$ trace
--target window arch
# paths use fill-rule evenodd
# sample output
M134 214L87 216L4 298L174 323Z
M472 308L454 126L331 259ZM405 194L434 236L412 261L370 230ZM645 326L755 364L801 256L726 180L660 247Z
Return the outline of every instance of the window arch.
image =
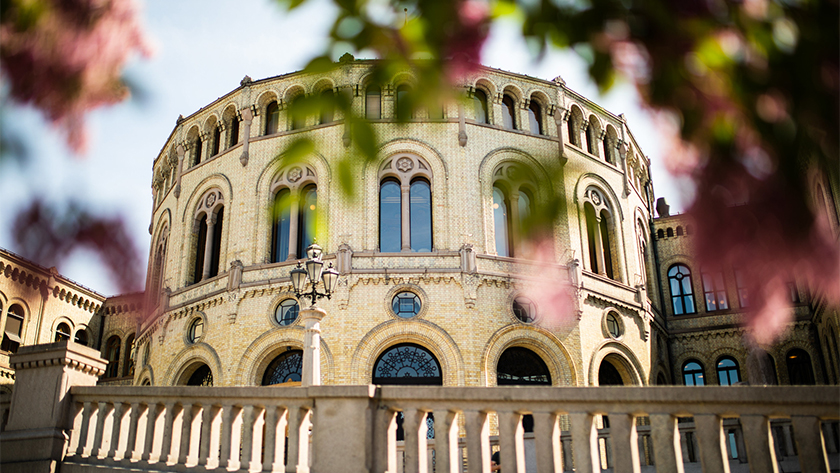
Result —
M304 256L306 248L314 242L317 229L317 178L313 169L306 165L300 166L296 165L281 171L275 179L271 186L274 197L272 205L271 217L272 221L271 244L271 262L279 262L293 260Z
M513 130L517 128L516 117L516 108L515 101L512 96L508 94L504 94L502 101L502 124L504 128Z
M194 233L197 237L195 248L192 283L197 283L207 278L215 277L219 272L221 253L221 241L224 217L224 204L222 192L217 189L212 189L202 196L195 214Z
M673 228L669 227L668 226L666 233L669 238L674 236L674 233Z
M366 88L365 95L365 117L368 119L381 119L381 88L376 85L371 85Z
M89 336L87 331L85 328L81 328L76 331L74 338L75 343L87 346L89 341Z
M125 377L134 376L135 370L134 356L135 354L135 335L133 334L127 338L126 343L126 348L125 359L123 365L123 376Z
M441 366L436 357L427 349L419 345L411 343L404 343L395 345L387 349L379 356L374 364L372 380L373 384L386 385L443 385Z
M740 382L740 376L738 363L735 359L729 356L724 356L719 359L717 363L717 373L719 384L723 386L734 385Z
M203 145L203 141L201 136L202 135L198 134L193 142L194 158L194 165L200 164L202 159Z
M406 84L400 84L396 90L396 115L399 120L407 120L414 117L413 111L412 98L411 99L412 90L410 86Z
M109 378L117 377L119 374L119 369L121 346L121 338L115 335L109 338L106 344L105 358L108 362L105 372L104 377Z
M203 363L194 370L185 383L188 386L200 386L213 387L213 376L211 368Z
M306 99L304 95L301 94L294 97L290 102L287 113L291 115L290 120L290 130L298 130L306 127L306 119L307 119L305 111L306 108L304 103Z
M22 330L25 318L25 312L22 306L18 304L12 304L8 309L3 335L1 350L15 354L22 343Z
M499 165L493 173L492 202L494 236L497 256L517 257L517 249L526 229L524 225L532 211L534 180L530 172L519 164L510 162Z
M319 110L320 108L319 124L328 124L334 122L335 112L335 92L331 89L327 89L321 92L320 97Z
M616 130L611 125L607 125L606 132L602 141L603 151L603 157L607 163L615 165L617 161L616 156L618 141L618 136Z
M668 276L672 302L672 306L674 315L692 314L696 312L690 269L685 265L681 264L675 264L668 270Z
M162 290L166 248L166 244L168 237L168 227L164 227L164 229L160 232L161 236L159 241L155 248L154 253L151 259L152 266L151 271L151 276L149 280L149 297L152 307L156 307L160 300L160 295Z
M227 148L232 147L239 143L239 139L240 129L239 118L236 113L234 108L229 114L227 121Z
M300 350L289 350L279 355L272 360L266 369L262 379L261 385L265 386L274 385L281 385L287 383L297 385L302 381L302 364L303 352Z
M587 152L598 157L598 142L601 132L600 125L597 119L594 115L591 115L588 121L583 124L585 131Z
M267 106L265 110L265 125L263 131L263 135L269 135L277 133L279 124L279 115L280 109L277 101L271 101Z
M701 277L703 284L706 308L706 312L710 312L720 310L725 310L729 308L723 274L719 269L713 270L707 267L701 267Z
M497 386L513 386L517 385L534 386L551 386L552 382L549 370L543 359L536 353L526 348L514 346L506 349L499 358L496 369ZM523 428L524 432L533 432L534 421L532 415L525 415L522 419Z
M487 96L486 92L480 89L475 89L472 94L475 122L485 124L489 123L488 109Z
M399 155L385 163L380 173L380 212L379 219L380 229L379 248L381 252L395 252L402 251L429 252L433 250L431 173L429 165L417 156L409 155Z
M215 156L219 154L221 146L221 128L218 124L213 127L212 132L212 140L211 151L210 155Z
M581 140L580 133L583 122L582 113L578 107L573 105L569 114L567 121L567 130L569 137L569 143L575 146L581 147Z
M789 350L786 356L786 363L788 371L789 385L815 385L815 379L810 355L805 350L798 348Z
M591 187L585 192L583 208L587 235L586 242L588 247L589 265L590 271L617 280L621 279L615 263L617 259L613 253L617 251L613 237L615 225L612 210L602 192Z
M694 360L690 360L684 363L682 370L684 382L686 386L700 386L705 385L703 368L701 364Z
M509 245L509 228L510 224L509 220L508 205L507 197L503 190L497 186L493 186L493 209L495 236L496 253L500 256L511 256Z
M539 102L535 100L531 100L528 109L529 127L532 134L542 135L544 134L542 120L542 108Z
M57 342L61 341L70 340L71 334L71 328L67 323L63 322L57 326L54 341Z

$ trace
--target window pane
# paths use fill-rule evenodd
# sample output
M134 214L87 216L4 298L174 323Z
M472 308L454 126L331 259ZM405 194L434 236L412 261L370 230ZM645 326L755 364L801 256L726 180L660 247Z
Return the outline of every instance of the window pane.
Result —
M376 86L370 86L366 92L366 119L381 119L381 113L380 88Z
M528 111L530 131L534 134L542 134L541 125L541 111L540 107L536 102L532 102L529 107Z
M509 256L508 239L507 228L508 230L507 211L505 200L505 196L499 188L494 187L493 194L493 207L496 251L498 256Z
M289 254L290 211L291 205L291 195L289 189L283 189L276 194L273 211L275 216L274 235L272 253L272 262L278 262L286 261Z
M322 124L326 124L330 123L334 121L334 115L335 101L334 92L331 90L326 90L321 94L321 98L320 109L321 109L320 122Z
M411 184L410 191L410 242L412 251L419 252L430 252L432 248L431 196L429 183L419 180Z
M504 128L509 129L514 129L514 117L515 109L513 99L509 96L505 95L503 99L502 113L503 123Z
M474 92L473 98L475 114L475 118L476 122L481 123L487 123L487 98L485 93L479 89Z
M380 191L380 251L385 252L399 252L401 248L401 193L399 184L393 181L387 181L382 184Z
M305 256L306 248L313 243L316 232L317 191L316 187L307 187L303 192L302 198L300 203L299 220L298 226L299 226L300 237L298 241L297 255L300 257Z

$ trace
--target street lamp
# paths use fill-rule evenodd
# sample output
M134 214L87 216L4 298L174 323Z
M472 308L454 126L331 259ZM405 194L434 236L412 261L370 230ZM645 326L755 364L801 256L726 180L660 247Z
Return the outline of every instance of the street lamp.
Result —
M335 291L338 282L339 274L333 267L332 262L326 270L323 269L323 261L321 260L322 250L320 246L314 243L306 249L307 260L304 262L305 270L299 262L297 267L291 271L290 276L292 284L295 294L298 298L305 297L310 299L312 308L318 299L325 297L329 299ZM317 285L319 281L323 282L324 288L323 293L317 291ZM304 292L307 281L311 282L311 290L308 292Z

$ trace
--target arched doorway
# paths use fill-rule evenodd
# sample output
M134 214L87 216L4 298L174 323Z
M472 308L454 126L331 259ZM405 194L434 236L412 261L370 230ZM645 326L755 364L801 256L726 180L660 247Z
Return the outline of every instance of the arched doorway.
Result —
M546 364L538 354L524 347L510 347L502 353L497 363L497 386L506 386L523 385L534 386L551 386L552 382L550 373ZM522 419L523 428L525 432L533 432L534 421L532 415L525 415Z
M300 350L289 350L279 355L273 359L266 369L262 379L262 386L274 385L297 386L301 385L302 375L302 362L303 352Z
M204 386L213 387L213 375L210 367L203 363L200 363L192 372L186 379L185 385L190 386Z
M411 343L403 343L388 348L379 356L374 364L372 379L374 384L383 385L420 385L443 386L442 370L436 357L427 349L419 345ZM401 411L397 416L397 440L404 440L404 432L403 427L404 417ZM429 413L426 420L428 428L427 439L434 439L434 420L433 415Z

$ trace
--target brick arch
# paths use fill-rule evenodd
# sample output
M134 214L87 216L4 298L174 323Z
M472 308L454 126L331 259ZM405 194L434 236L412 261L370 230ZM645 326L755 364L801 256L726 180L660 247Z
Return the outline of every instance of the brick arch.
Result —
M593 350L593 355L590 361L588 385L597 386L598 374L601 364L607 356L613 355L618 357L621 361L623 366L618 368L621 373L622 367L626 374L630 377L633 384L642 386L647 384L647 377L640 362L631 349L622 343L617 341L604 341Z
M63 323L67 323L70 328L70 340L73 341L75 334L76 325L73 320L66 316L63 315L58 317L53 320L50 329L50 335L49 339L51 343L54 341L57 328L59 324Z
M210 368L213 375L213 382L214 386L224 386L224 374L221 361L215 350L208 344L201 342L185 348L178 353L169 364L168 368L162 379L160 384L164 386L174 386L180 379L184 375L185 371L198 362L204 363Z
M304 343L305 328L299 325L284 327L275 327L263 333L248 346L241 356L232 381L234 386L260 386L263 373L272 360L289 346L303 351ZM328 346L322 336L320 344L321 380L323 384L328 385L335 384L335 367L334 358Z
M138 386L142 385L144 380L148 379L151 385L155 385L154 376L154 371L152 367L148 365L144 365L140 371L138 376L136 376L133 385Z
M390 320L375 327L366 334L359 343L351 358L350 375L350 384L370 384L372 380L372 373L375 361L384 350L394 345L402 343L414 343L422 346L434 354L441 366L444 386L464 386L465 382L464 373L464 362L458 346L448 333L437 325L425 320Z
M499 359L505 350L512 347L522 347L534 351L547 364L552 380L552 386L577 386L579 378L575 364L569 352L562 342L549 332L536 326L516 325L509 325L499 330L490 337L485 346L481 361L481 382L483 386L496 386L496 368Z
M709 376L710 372L709 370L712 363L704 353L693 350L686 350L675 357L674 362L671 364L676 371L675 384L679 385L683 385L683 366L690 360L694 360L700 363L704 371L704 376Z

